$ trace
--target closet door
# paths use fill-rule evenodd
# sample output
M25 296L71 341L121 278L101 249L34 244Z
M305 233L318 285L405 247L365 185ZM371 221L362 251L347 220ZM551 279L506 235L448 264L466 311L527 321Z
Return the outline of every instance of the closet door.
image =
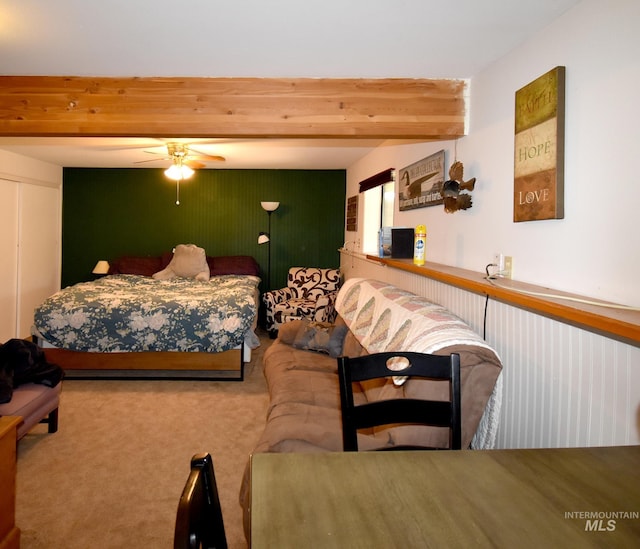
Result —
M61 247L60 206L61 189L31 184L22 184L20 190L19 246L18 263L18 337L25 338L31 335L34 310L44 299L57 291L60 284L60 251Z
M2 257L0 261L0 344L15 336L17 328L16 324L17 312L17 286L18 244L18 206L19 186L17 182L0 178L0 253Z

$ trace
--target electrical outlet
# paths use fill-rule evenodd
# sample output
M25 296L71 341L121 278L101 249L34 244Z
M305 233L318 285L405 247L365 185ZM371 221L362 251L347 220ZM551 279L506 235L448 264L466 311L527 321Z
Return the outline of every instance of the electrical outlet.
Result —
M504 265L502 271L503 276L506 278L512 279L513 277L513 260L512 256L503 256L504 258Z
M500 277L512 279L513 277L513 260L512 256L506 256L500 253L501 254L495 254L494 262L496 266L496 270L495 275Z

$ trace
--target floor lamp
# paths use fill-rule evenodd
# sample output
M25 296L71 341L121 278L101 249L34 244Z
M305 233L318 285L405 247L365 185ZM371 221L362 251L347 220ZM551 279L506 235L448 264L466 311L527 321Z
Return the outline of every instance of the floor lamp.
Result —
M267 277L266 292L271 289L270 283L271 267L271 247L270 243L271 231L271 215L279 206L279 202L262 201L261 204L262 208L268 213L268 232L260 232L258 238L258 244L268 244L268 260Z

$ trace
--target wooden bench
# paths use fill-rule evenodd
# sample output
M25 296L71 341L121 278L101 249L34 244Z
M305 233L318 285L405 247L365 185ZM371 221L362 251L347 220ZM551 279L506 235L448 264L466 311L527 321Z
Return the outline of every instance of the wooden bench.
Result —
M0 416L20 416L22 420L17 429L17 438L20 439L36 425L40 423L48 424L48 433L55 433L58 428L58 411L62 382L53 387L48 387L42 384L28 383L14 388L11 401L0 405Z

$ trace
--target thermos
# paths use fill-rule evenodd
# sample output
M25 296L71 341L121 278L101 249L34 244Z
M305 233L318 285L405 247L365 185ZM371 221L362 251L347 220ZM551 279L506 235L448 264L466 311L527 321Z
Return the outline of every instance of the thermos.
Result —
M414 254L413 263L416 265L421 266L425 264L426 246L426 229L425 225L418 225L415 230Z

